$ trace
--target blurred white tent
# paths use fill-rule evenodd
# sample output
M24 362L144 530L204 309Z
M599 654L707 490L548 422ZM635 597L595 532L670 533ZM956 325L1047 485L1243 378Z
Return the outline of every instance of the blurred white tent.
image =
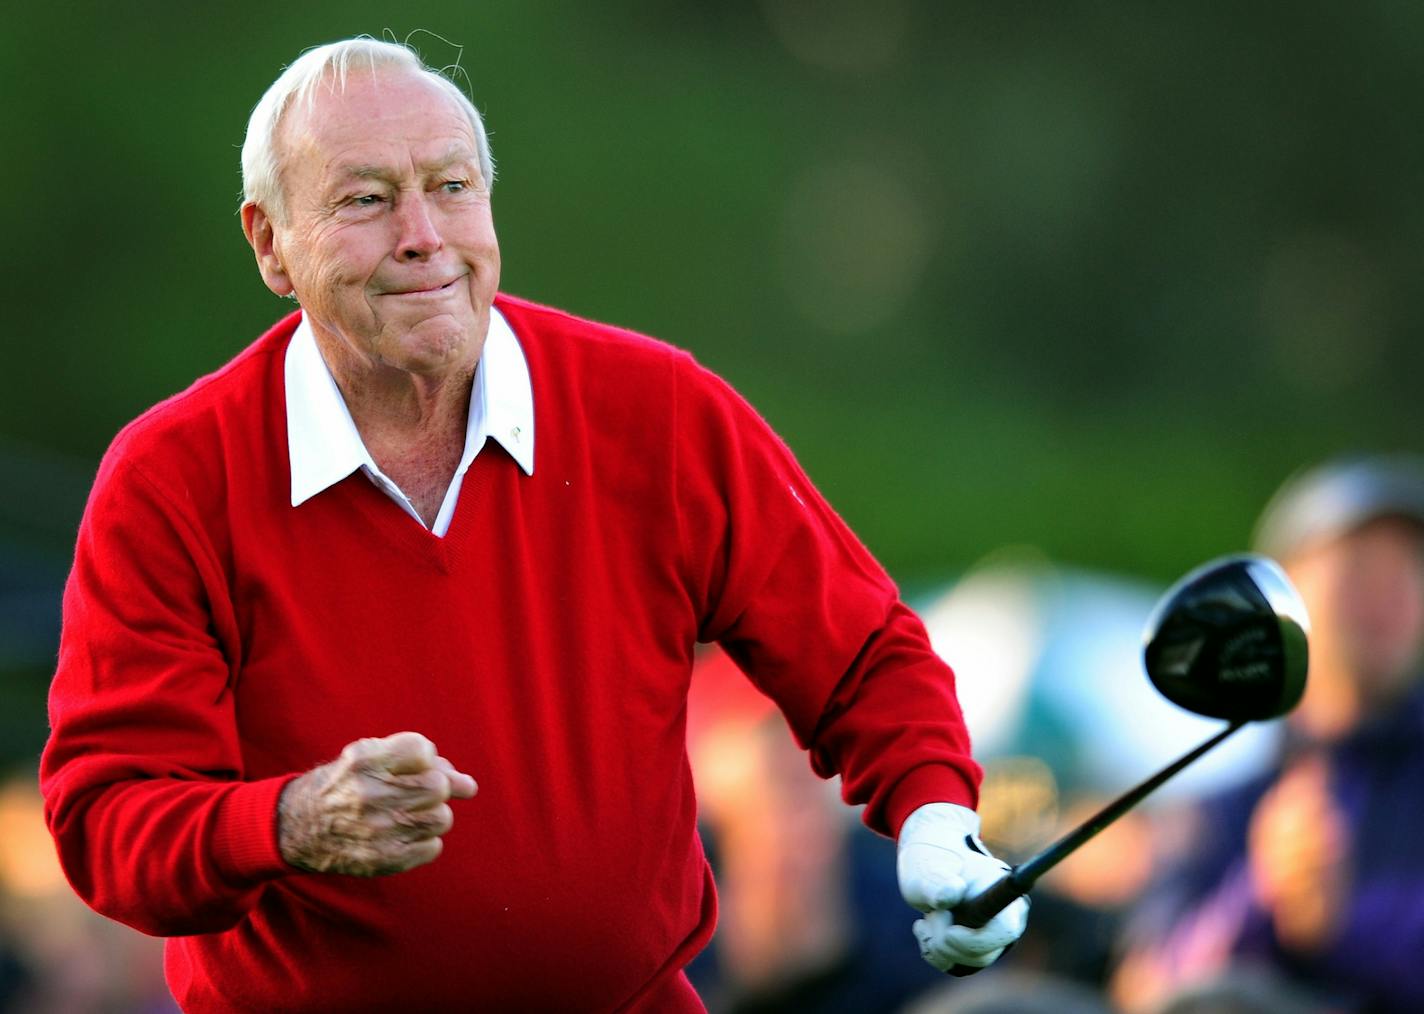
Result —
M1142 631L1157 598L1156 590L1124 579L1057 567L1032 550L1004 550L989 556L948 589L919 606L937 652L955 668L959 696L978 757L992 762L995 758L1033 756L1049 765L1062 792L1116 792L1135 784L1221 728L1221 722L1193 715L1163 699L1148 681L1141 662ZM1171 781L1152 798L1159 801L1212 790L1259 772L1268 761L1281 730L1279 722L1247 727Z

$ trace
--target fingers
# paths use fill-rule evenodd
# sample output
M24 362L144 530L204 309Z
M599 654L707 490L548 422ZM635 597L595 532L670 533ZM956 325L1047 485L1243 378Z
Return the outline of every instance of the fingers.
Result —
M433 789L436 795L425 805L433 805L448 798L469 799L475 795L477 786L472 776L459 771L449 760L438 754L433 743L420 733L406 731L382 738L361 739L349 745L342 754L358 768L370 772L388 784L409 786L417 791Z
M363 803L376 812L411 813L443 808L441 812L448 812L447 799L471 799L478 789L473 777L460 771L446 758L438 754L434 745L427 737L415 732L402 732L380 739L358 740L347 748L356 771L367 776L361 783L358 791Z
M443 850L443 838L437 836L412 842L397 841L389 839L348 843L347 847L339 851L329 850L314 855L312 863L302 867L313 872L332 873L369 878L405 872L433 861Z
M1027 918L1027 899L1019 899L980 929L955 925L951 913L941 910L932 911L914 923L912 928L923 958L938 970L948 972L958 965L980 968L990 965L1022 934Z
M434 765L437 755L434 744L423 735L413 732L400 732L381 739L368 739L357 741L356 745L361 753L361 760L374 769L379 769L391 774L417 774L431 769Z
M453 828L454 816L449 799L469 799L477 792L474 780L436 752L434 744L420 733L404 732L387 737L356 740L344 749L339 759L294 779L283 792L278 809L279 848L292 866L313 871L372 876L401 872L435 860L443 847L441 837Z
M435 767L447 777L450 797L460 799L470 799L476 794L478 787L473 777L457 770L452 763L442 756L436 756L435 761Z
M381 815L380 823L384 824L396 840L408 842L418 842L441 836L450 831L453 826L454 815L448 804L442 803L429 809L406 811L394 811Z
M428 770L417 774L368 776L362 782L364 800L374 809L424 809L444 803L451 795L448 777L438 770Z
M981 968L992 964L1004 951L1006 944L988 946L970 936L968 940L951 936L949 931L968 929L954 926L947 912L935 911L914 923L913 930L923 958L939 971L948 972L958 966Z
M440 855L443 850L443 838L436 837L424 841L413 843L407 851L408 864L403 869L412 869L430 863Z
M447 833L453 826L453 812L447 804L441 803L428 808L412 809L376 809L353 814L337 814L332 816L330 826L333 834L352 841L378 841L387 838L398 841L416 841Z
M443 852L444 840L438 834L413 841L386 841L379 847L379 857L365 868L350 869L341 871L360 876L378 876L404 872L427 864L435 860Z

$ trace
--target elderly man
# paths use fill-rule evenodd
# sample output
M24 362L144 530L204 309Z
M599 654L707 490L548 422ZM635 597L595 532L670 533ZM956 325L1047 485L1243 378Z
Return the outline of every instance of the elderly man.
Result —
M815 491L783 445L737 395L680 350L498 293L500 259L490 208L491 161L480 116L461 92L402 47L361 38L310 50L283 73L253 110L243 151L243 227L266 285L301 306L222 369L126 426L104 458L79 535L41 774L49 822L72 885L98 911L168 940L167 975L186 1010L701 1010L680 969L712 934L716 900L698 840L684 740L686 694L695 642L718 640L783 711L820 774L837 774L873 829L899 836L899 874L923 955L941 969L985 966L1023 930L1023 903L979 931L954 926L948 910L1003 869L975 841L977 777L947 671L882 571Z
M1424 1011L1424 781L1424 685L1419 676L1424 642L1424 462L1408 457L1372 457L1331 462L1302 473L1285 485L1263 514L1256 546L1284 563L1307 605L1312 622L1310 680L1301 703L1289 718L1287 741L1274 771L1203 803L1179 860L1153 892L1128 936L1131 951L1119 978L1122 994L1159 992L1217 975L1235 965L1264 966L1317 991L1332 1009L1389 1012Z

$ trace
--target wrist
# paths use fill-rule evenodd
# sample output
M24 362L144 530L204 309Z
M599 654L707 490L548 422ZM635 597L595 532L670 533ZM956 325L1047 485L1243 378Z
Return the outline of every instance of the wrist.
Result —
M902 847L913 842L940 842L948 840L960 841L966 836L978 839L980 831L980 817L974 810L956 803L942 802L932 802L921 805L909 814L900 830L899 843Z
M304 832L307 826L309 786L312 776L312 771L290 779L283 787L276 804L277 845L282 859L288 866L303 870L310 870L309 865L303 861L309 850L307 836Z

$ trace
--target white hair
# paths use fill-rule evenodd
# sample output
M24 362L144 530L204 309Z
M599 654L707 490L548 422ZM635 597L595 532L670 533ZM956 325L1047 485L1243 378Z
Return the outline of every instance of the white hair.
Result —
M250 116L241 155L244 203L256 203L278 218L285 214L281 181L281 158L277 141L279 128L287 111L296 103L310 110L318 86L325 82L333 91L344 92L348 71L354 61L362 61L371 72L383 67L394 67L425 75L460 103L475 133L480 170L488 188L494 184L494 166L482 117L467 95L450 78L426 65L415 51L407 45L361 36L307 49L279 75L257 103Z

